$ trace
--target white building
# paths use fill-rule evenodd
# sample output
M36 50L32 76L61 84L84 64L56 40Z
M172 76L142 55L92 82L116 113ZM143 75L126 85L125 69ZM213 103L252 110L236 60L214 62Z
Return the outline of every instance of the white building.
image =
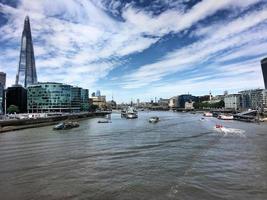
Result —
M226 109L230 109L239 110L241 107L241 95L239 94L229 94L231 95L227 95L224 97L225 107Z
M171 109L175 109L177 106L178 96L173 96L175 97L171 97L169 100L169 108Z

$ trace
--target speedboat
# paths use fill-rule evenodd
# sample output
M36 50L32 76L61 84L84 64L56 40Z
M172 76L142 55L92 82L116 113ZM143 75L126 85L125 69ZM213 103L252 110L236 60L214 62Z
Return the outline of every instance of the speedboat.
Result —
M219 129L223 128L223 126L219 124L216 124L215 128Z
M109 120L99 120L98 123L113 123Z
M208 117L212 117L214 115L210 112L204 112L203 116Z
M232 120L235 118L231 115L220 115L219 114L218 119L225 120Z
M159 117L155 116L156 117L151 117L149 120L150 123L157 123L159 121Z

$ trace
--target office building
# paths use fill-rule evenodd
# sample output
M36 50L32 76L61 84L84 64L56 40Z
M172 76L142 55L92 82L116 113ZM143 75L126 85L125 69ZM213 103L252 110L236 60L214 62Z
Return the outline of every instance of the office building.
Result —
M267 90L261 89L256 89L252 90L247 90L239 92L239 93L241 96L241 108L244 109L251 109L266 108L267 106Z
M7 88L6 93L6 107L8 110L9 106L14 105L18 107L19 111L19 113L23 113L27 112L27 90L23 87L19 85L15 85L11 87L9 87Z
M38 83L37 82L37 76L35 64L34 52L32 40L30 24L30 20L28 16L26 16L24 23L24 28L22 33L21 42L21 47L19 64L18 71L16 77L16 85L20 85L26 87L32 84Z
M267 58L265 58L261 60L261 65L263 76L264 81L265 89L267 89Z
M4 85L3 87L2 83L0 83L0 115L4 114L4 104L5 100L4 89Z
M224 97L225 107L227 109L239 110L241 107L241 94L231 94L227 95Z
M6 83L6 73L2 72L0 72L0 83L5 89Z
M28 112L73 112L88 111L89 106L88 97L88 90L77 87L74 87L70 85L60 83L50 82L40 83L28 86L27 106Z

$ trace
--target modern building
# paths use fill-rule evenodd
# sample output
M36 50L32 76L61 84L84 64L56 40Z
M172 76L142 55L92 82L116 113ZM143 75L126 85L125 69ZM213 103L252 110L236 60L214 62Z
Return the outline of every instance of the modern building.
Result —
M224 98L225 105L225 109L232 109L238 111L236 110L240 110L241 106L241 94L228 94L230 95L226 95Z
M89 100L88 102L89 96L89 90L87 89L81 89L81 104L80 108L81 106L81 111L88 111L89 109Z
M6 83L6 73L2 72L0 72L0 83L5 89Z
M267 90L261 89L255 89L253 90L247 90L239 92L239 93L241 96L241 108L244 109L256 109L263 108L261 109L267 108Z
M20 85L13 85L15 86L9 87L6 90L6 107L8 111L9 106L14 105L18 107L19 111L19 113L23 113L27 112L27 90L23 87Z
M265 87L266 90L267 88L267 57L261 60L261 64L263 76Z
M5 96L4 92L6 83L6 74L4 72L0 72L0 114L1 116L4 112L4 108Z
M28 86L27 106L28 112L36 113L41 112L75 112L84 111L88 110L89 106L88 97L88 90L77 87L74 87L70 85L60 83L50 82L46 82L44 83L39 83L32 85Z
M28 16L26 16L24 23L24 28L22 33L21 42L21 47L19 64L18 71L16 77L16 85L20 85L25 87L25 88L30 85L33 84L37 83L37 76L35 64L34 51L33 47L31 31L30 24L30 20Z

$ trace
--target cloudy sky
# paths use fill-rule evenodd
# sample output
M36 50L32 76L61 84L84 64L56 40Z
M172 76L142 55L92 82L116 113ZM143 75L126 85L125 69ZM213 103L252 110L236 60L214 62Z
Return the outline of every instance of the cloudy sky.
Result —
M230 92L236 92L243 89L263 88L263 80L260 65L260 60L267 55L267 0L144 0L0 0L0 71L7 72L7 85L12 85L15 81L19 60L20 41L25 15L30 17L38 77L38 81L56 81L81 86L89 89L90 93L98 89L103 93L107 94L110 100L112 94L118 102L127 101L132 99L149 100L155 97L169 97L187 92L197 95L207 94L210 90L213 94L219 94L226 90Z

